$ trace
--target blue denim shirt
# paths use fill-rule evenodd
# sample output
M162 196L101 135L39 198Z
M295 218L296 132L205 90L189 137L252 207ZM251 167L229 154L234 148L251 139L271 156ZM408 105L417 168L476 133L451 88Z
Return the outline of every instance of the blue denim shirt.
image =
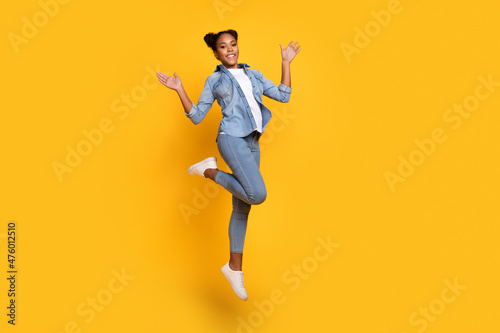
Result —
M244 137L250 134L257 126L244 93L236 79L224 65L219 64L211 75L207 77L205 84L197 105L193 104L192 109L186 115L195 124L200 123L204 118L216 99L219 105L220 105L223 117L219 126L218 133L222 131L229 135L237 137ZM248 68L251 67L245 63L239 63L237 68L243 68L250 79L253 89L253 94L261 109L262 115L262 134L272 116L271 111L262 103L262 95L284 103L289 101L291 92L291 88L281 83L277 86L272 81L265 78L262 73L257 70Z

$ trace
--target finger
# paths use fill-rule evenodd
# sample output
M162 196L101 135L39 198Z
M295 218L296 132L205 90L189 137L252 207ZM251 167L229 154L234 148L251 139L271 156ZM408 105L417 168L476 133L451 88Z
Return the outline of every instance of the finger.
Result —
M163 79L165 79L169 76L164 73L157 73L158 78Z
M282 44L279 44L282 51L284 50L284 48Z

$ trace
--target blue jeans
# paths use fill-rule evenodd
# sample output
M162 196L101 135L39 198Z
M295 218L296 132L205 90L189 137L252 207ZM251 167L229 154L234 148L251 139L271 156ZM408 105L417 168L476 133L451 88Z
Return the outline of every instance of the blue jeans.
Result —
M219 133L217 137L217 143L218 149L222 157L231 170L232 174L219 170L214 179L216 183L220 185L233 194L232 199L232 212L229 225L230 253L243 253L243 248L247 226L248 216L252 205L263 203L267 195L265 184L259 169L260 165L260 153L259 140L261 133L255 131L245 137L235 137Z

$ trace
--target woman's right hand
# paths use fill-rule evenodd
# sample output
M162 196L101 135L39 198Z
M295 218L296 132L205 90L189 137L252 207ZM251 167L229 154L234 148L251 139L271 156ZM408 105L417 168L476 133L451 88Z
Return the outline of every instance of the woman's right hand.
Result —
M157 76L160 82L164 85L169 88L177 91L182 88L182 84L180 79L174 71L174 77L168 75L164 73L158 72L157 71Z

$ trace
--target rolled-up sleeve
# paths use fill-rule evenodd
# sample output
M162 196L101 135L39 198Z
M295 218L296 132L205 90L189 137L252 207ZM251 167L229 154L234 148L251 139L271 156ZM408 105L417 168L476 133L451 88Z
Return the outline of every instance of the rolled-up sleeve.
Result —
M207 113L210 109L215 99L210 83L208 78L207 78L203 89L201 93L197 104L192 103L192 107L189 113L185 114L194 124L198 124L203 120Z
M291 92L291 88L281 83L279 85L275 85L271 80L265 78L263 74L255 69L256 77L263 83L263 94L268 97L277 101L285 103L289 101Z

